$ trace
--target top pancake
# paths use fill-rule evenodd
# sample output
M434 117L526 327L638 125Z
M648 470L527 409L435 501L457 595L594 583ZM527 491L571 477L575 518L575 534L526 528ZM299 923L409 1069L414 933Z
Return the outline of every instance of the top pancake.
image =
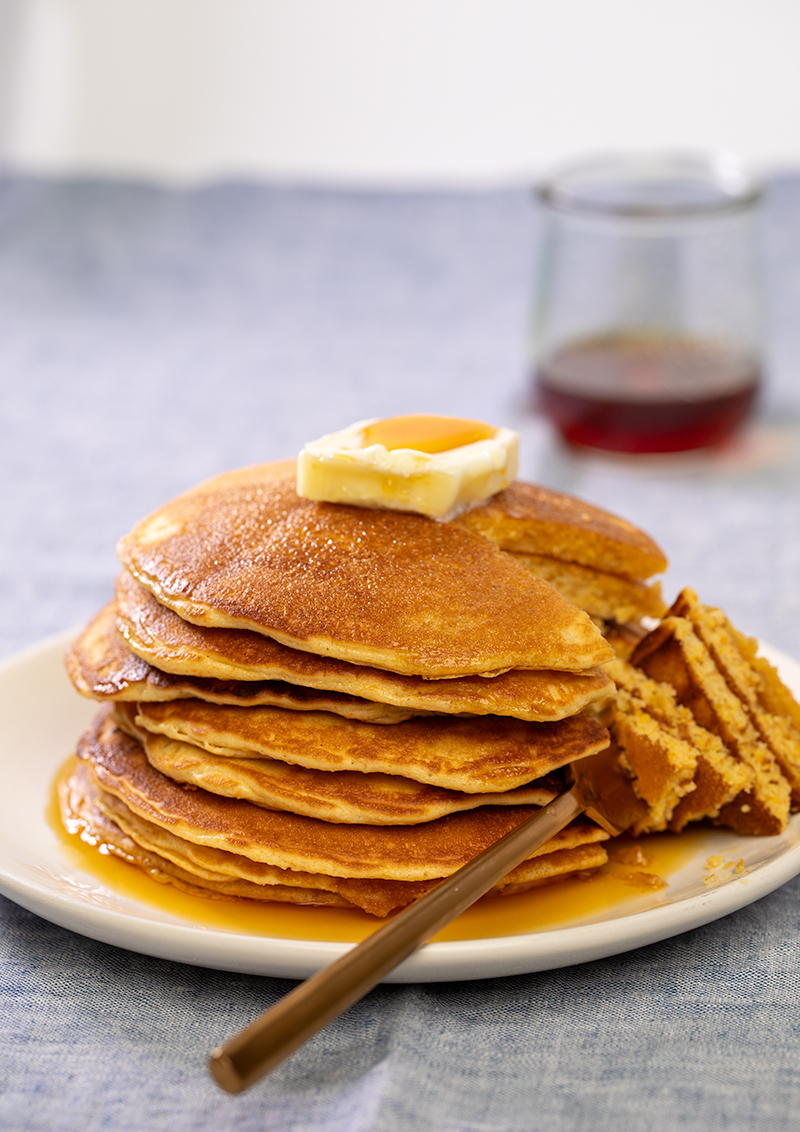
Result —
M537 485L517 481L481 506L466 512L454 520L457 524L494 542L505 550L546 556L591 567L632 579L644 579L666 570L666 558L655 542L633 524L578 499Z
M486 540L451 523L439 523L417 515L319 503L299 498L294 489L294 463L257 466L217 477L185 493L137 525L117 546L121 561L163 604L197 625L255 630L295 649L404 674L441 678L533 667L580 672L610 658L611 651L588 617Z

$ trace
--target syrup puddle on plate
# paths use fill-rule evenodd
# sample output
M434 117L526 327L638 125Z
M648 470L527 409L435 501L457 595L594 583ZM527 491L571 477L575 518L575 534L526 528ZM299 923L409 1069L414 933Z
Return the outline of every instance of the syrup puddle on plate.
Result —
M570 878L514 895L482 898L434 937L433 942L492 938L565 927L594 918L607 918L609 910L638 911L642 896L667 894L669 878L696 858L701 862L708 831L700 830L689 833L649 835L635 840L622 837L606 843L610 862L591 876ZM241 899L207 899L186 894L173 886L157 882L136 867L68 833L60 820L57 795L59 783L68 776L75 764L74 755L60 769L54 781L47 810L47 820L56 835L67 861L120 895L200 927L254 935L332 942L357 942L371 934L385 922L356 909L260 902Z

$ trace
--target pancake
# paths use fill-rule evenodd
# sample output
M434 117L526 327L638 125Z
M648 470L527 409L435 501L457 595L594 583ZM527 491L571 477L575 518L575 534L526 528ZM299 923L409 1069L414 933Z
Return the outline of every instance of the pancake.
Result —
M689 620L670 615L638 644L630 661L655 680L667 683L674 688L678 702L689 708L699 724L720 737L728 751L753 771L752 784L721 809L716 821L743 834L774 835L786 829L790 805L790 788L770 750L761 740L741 701L729 688L703 641L695 633Z
M681 798L695 790L694 779L697 767L697 754L692 745L660 725L645 709L643 703L620 688L615 705L614 735L620 748L622 764L633 776L636 792L648 805L647 818L633 825L631 832L635 834L664 831Z
M315 770L271 759L250 759L213 755L193 745L140 731L136 736L143 746L150 765L174 781L194 785L217 795L243 799L258 805L339 823L410 826L483 805L547 805L565 788L557 777L551 776L507 792L491 794L469 794L445 790L394 775L342 771L334 772ZM124 722L117 719L122 729L130 733Z
M243 897L255 900L356 907L380 917L410 903L438 883L344 878L294 872L255 862L238 854L193 844L137 816L115 796L96 788L85 764L81 764L58 791L63 822L69 831L144 870L153 880L170 884L193 895L216 899ZM578 871L595 869L606 862L608 856L601 844L588 844L556 851L522 863L495 886L491 893L516 893Z
M783 684L775 667L764 657L758 655L759 645L758 640L746 636L732 626L729 627L740 653L761 678L761 683L758 695L760 701L766 710L787 720L800 733L800 706L788 688Z
M631 579L643 580L666 570L666 558L653 540L631 523L576 498L536 485L518 481L485 503L459 516L455 523L492 541L506 551L539 555L574 563Z
M741 638L721 610L700 604L694 591L685 587L669 612L686 618L705 645L731 691L738 697L761 739L770 751L790 785L793 809L800 808L800 734L790 713L770 711L768 686L778 694L781 706L791 696L770 665L767 670L759 670L748 660L747 653L740 645Z
M660 618L665 612L666 606L661 597L660 584L647 585L641 581L628 579L590 567L562 561L548 556L514 552L509 552L514 559L534 574L549 582L564 598L593 616L621 623L638 620L644 616Z
M137 727L203 748L213 754L238 757L263 757L324 771L356 771L394 775L465 793L502 793L535 780L577 759L606 748L609 734L597 720L579 716L552 723L532 724L500 717L469 718L421 717L388 727L344 719L329 713L288 711L278 708L238 708L185 700L157 704L139 704L135 720Z
M299 650L403 674L436 678L495 673L514 668L583 671L609 658L612 652L588 617L487 540L455 524L438 522L412 514L313 502L296 496L293 463L264 465L223 475L192 489L139 523L117 546L122 564L166 606L189 622L208 627L249 629Z
M135 655L162 672L195 678L246 682L275 680L392 705L412 712L511 716L529 721L552 721L570 716L614 692L610 679L597 668L581 674L560 671L516 670L488 679L476 676L431 681L415 676L403 676L289 648L265 636L247 630L202 628L186 622L161 604L127 572L120 573L117 583L118 630ZM109 653L116 653L120 642L111 630L106 640Z
M134 814L192 843L235 853L254 861L292 870L336 876L409 881L434 880L452 873L524 821L536 808L523 806L486 806L464 813L456 813L413 827L338 825L298 815L267 810L238 799L224 798L199 789L187 790L151 767L140 744L118 728L107 708L102 710L93 728L82 737L78 750L99 789L120 799ZM531 858L559 850L606 840L608 835L588 820L578 819L532 853Z
M111 815L117 807L129 817L134 827L138 823L156 832L158 828L135 817L119 800L99 790L92 781L88 766L81 763L59 787L59 805L62 821L68 832L109 854L138 867L159 883L170 884L191 895L205 898L220 899L254 895L260 891L264 897L278 902L286 902L348 906L348 901L336 893L315 888L266 883L261 889L249 881L207 871L205 876L193 875L153 849L148 850L132 838ZM173 837L165 831L159 831L164 839Z
M719 737L698 724L689 709L677 702L675 692L670 685L653 680L630 664L617 659L606 666L619 689L627 693L628 699L619 694L615 706L617 721L631 702L646 712L656 729L654 744L665 753L656 755L656 770L666 779L673 764L676 768L676 776L666 788L675 790L686 780L680 777L681 759L675 740L689 745L697 764L692 781L693 789L667 800L657 812L651 812L645 827L654 829L665 821L672 832L680 832L689 822L718 817L721 809L753 785L754 774L751 768L731 755ZM641 769L646 783L634 782L634 787L641 796L657 805L658 799L646 782L649 771L645 752L626 750L625 754L633 776ZM618 736L616 723L611 731Z
M344 717L384 724L401 722L421 712L365 700L345 693L320 691L276 680L244 681L185 676L160 671L132 652L116 627L117 615L116 603L109 603L91 622L70 648L65 658L66 667L73 684L82 695L101 701L126 702L163 702L176 699L197 698L213 703L242 706L259 705L277 706L299 711L314 710L334 712Z
M92 619L68 649L64 661L68 675L75 689L83 696L100 700L130 698L169 698L169 688L179 682L174 678L161 673L131 651L116 630L116 603L112 602L103 607ZM136 697L133 692L150 693Z

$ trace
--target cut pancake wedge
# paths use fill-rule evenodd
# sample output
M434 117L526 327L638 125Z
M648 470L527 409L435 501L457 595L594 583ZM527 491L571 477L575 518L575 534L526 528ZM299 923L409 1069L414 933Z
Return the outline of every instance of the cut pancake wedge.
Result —
M620 690L616 706L617 717L623 717L637 706L649 716L658 729L656 742L664 751L671 752L676 773L669 789L681 792L672 801L673 808L667 803L657 818L653 814L647 828L654 828L665 820L672 831L679 832L691 821L718 817L721 809L753 785L754 773L751 768L730 754L720 738L697 723L689 709L677 702L674 689L668 684L655 681L634 666L621 660L616 660L605 666ZM696 760L691 792L681 788L686 779L681 773L682 760L678 744L687 744ZM625 755L635 777L640 767L647 769L647 762L643 752L626 751ZM656 804L656 797L646 785L637 783L637 788L650 804ZM660 765L665 768L670 762L670 754L665 754Z
M631 579L646 579L667 569L664 554L652 539L631 523L584 501L538 485L518 481L482 505L463 514L454 522L493 541L504 550L549 557L590 567Z
M767 746L790 785L793 808L800 808L800 734L789 712L773 712L770 707L770 688L774 695L780 686L781 691L776 697L780 703L791 697L772 667L756 666L752 661L758 659L744 637L735 630L721 610L700 604L693 590L686 588L681 593L670 611L673 615L686 618L705 645L728 686L741 702L759 737Z
M686 618L670 616L640 642L631 657L631 662L657 681L665 682L674 688L678 702L689 708L698 724L721 738L728 751L753 772L752 784L721 809L717 821L743 834L775 835L785 830L790 806L790 788L772 754L760 738L741 701L729 688L705 645Z
M695 789L694 780L698 761L695 749L685 740L671 733L650 715L643 703L620 688L616 708L615 736L621 749L623 763L634 777L636 791L649 807L647 819L639 823L631 830L635 834L665 830L680 800Z

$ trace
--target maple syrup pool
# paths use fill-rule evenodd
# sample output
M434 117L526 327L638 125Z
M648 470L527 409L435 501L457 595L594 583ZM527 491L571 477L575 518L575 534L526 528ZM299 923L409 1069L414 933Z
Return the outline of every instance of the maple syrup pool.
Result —
M606 843L611 860L594 874L559 881L515 895L482 898L439 933L432 942L491 938L566 927L614 908L621 913L645 893L667 889L670 877L702 853L710 831L699 829L690 833L649 835L636 839L618 838ZM360 910L233 899L210 899L189 895L170 885L157 882L135 866L81 839L80 834L69 834L60 819L57 786L70 774L75 764L74 755L61 767L53 785L46 815L68 861L120 895L201 927L254 935L332 942L358 942L386 922Z

